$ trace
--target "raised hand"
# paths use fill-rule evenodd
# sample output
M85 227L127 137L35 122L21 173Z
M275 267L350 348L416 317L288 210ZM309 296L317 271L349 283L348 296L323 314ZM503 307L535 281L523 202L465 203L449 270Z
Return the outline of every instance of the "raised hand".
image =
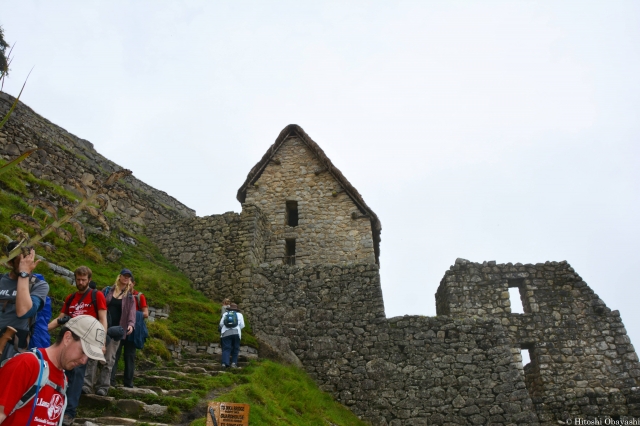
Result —
M31 249L29 254L25 256L21 254L19 256L19 272L23 272L32 273L35 269L40 261L35 259L35 250Z

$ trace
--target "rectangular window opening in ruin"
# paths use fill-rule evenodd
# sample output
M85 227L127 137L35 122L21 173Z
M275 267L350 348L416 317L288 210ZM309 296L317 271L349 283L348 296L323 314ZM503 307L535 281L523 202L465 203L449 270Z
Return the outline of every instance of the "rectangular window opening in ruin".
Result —
M283 262L287 265L295 265L296 261L296 240L294 239L286 239L285 242L286 243L285 250L285 262Z
M530 349L523 347L521 350L522 363L523 367L530 363L531 361L531 356Z
M298 225L298 201L286 201L286 225L294 227Z
M523 302L524 284L524 279L509 279L508 281L510 305L511 305L511 313L523 314L525 311Z
M521 357L521 363L524 375L525 383L528 392L533 399L537 397L536 391L537 387L535 381L539 380L540 374L539 366L535 358L536 354L533 342L525 342L520 344L519 350Z

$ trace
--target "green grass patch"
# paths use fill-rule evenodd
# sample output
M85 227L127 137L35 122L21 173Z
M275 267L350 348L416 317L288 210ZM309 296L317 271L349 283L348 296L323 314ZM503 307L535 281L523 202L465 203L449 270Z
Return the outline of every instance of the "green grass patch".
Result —
M166 361L170 361L172 359L171 352L167 349L166 345L163 341L156 338L150 338L146 340L143 350L143 352L149 359L153 356L158 357Z
M325 426L329 424L352 426L366 425L351 412L332 398L328 393L321 391L313 381L304 371L292 366L286 366L270 361L263 361L258 363L254 363L237 374L246 377L245 383L239 385L229 392L218 397L214 400L224 402L245 403L250 405L249 424L253 426L275 426L279 425L312 426ZM191 425L205 425L205 419L197 419Z
M156 338L168 344L174 344L174 345L178 343L178 339L169 329L170 321L162 319L149 323L148 324L148 329L150 337Z
M285 366L266 360L252 363L247 367L211 377L203 375L190 375L177 381L154 382L146 383L143 375L135 378L136 386L150 384L167 389L190 389L191 393L180 397L145 395L135 397L147 404L158 404L168 406L171 413L186 413L194 409L206 395L217 389L232 388L232 390L217 397L215 401L246 403L250 405L250 415L249 424L253 426L268 425L325 426L331 424L343 426L364 426L365 424L343 406L335 401L328 393L322 392L304 371L292 366ZM111 389L109 395L120 399L128 397L120 389ZM194 420L190 425L204 425L205 418ZM177 421L179 417L169 416L166 421ZM171 377L166 371L157 373Z

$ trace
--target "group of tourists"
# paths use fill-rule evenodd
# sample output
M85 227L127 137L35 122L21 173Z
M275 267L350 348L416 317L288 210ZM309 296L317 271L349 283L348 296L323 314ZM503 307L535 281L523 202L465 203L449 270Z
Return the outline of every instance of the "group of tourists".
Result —
M48 297L49 285L42 276L33 273L39 261L35 259L35 250L26 255L21 254L7 263L11 271L0 278L0 382L12 386L0 385L0 425L34 426L73 425L81 393L106 396L110 386L114 386L118 360L124 351L124 387L133 387L136 348L140 347L136 331L145 330L144 319L148 317L148 308L145 296L135 290L135 277L129 269L123 269L113 285L98 291L93 281L91 268L79 266L74 272L76 291L66 297L59 316L44 326L45 332L60 328L55 344L51 346L41 338L36 339L37 325L50 302ZM6 254L10 253L19 243L13 242L6 247ZM31 343L37 340L39 344L30 352Z
M0 424L12 426L37 426L72 425L75 419L81 393L106 396L110 386L114 386L119 358L124 355L124 387L133 388L136 349L141 348L139 334L147 331L144 322L149 312L145 296L134 289L135 279L130 269L122 269L113 285L100 290L92 280L92 270L86 266L77 267L74 272L76 291L66 297L59 315L51 321L51 302L48 296L49 285L42 276L33 272L39 263L32 248L28 255L21 254L8 262L10 272L0 277ZM222 368L237 368L242 330L245 326L244 318L237 305L229 299L224 299L219 325L222 353ZM49 333L60 327L55 343L50 346ZM4 251L8 254L17 246L18 242L11 242Z

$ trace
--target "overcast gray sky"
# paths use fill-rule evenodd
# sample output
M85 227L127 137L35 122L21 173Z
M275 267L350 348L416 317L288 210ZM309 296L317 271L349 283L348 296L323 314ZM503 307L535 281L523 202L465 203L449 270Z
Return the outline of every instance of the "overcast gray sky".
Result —
M139 178L197 210L198 216L241 210L234 196L249 171L288 123L300 124L358 189L382 221L381 270L387 316L435 313L434 294L445 271L458 258L529 263L566 259L611 309L619 309L633 342L640 345L639 226L640 1L515 2L459 1L318 2L92 1L1 1L0 18L7 40L15 45L11 76L4 89L15 96L30 68L35 66L22 99L39 114L92 143L100 153L129 169Z

